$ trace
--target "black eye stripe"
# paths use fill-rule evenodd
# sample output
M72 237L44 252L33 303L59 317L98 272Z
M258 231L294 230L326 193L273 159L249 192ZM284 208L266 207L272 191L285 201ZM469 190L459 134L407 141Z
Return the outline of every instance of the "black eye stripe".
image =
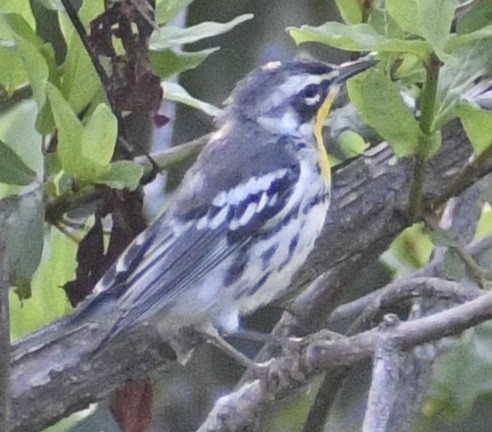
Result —
M312 98L316 96L318 94L319 86L315 84L310 84L304 88L299 94L302 98Z

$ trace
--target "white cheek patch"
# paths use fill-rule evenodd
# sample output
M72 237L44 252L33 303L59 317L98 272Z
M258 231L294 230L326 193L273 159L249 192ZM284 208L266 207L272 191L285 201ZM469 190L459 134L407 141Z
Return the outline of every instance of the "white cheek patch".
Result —
M298 121L297 116L293 109L289 109L282 117L280 123L281 127L283 131L288 131L293 133L297 130L298 126Z

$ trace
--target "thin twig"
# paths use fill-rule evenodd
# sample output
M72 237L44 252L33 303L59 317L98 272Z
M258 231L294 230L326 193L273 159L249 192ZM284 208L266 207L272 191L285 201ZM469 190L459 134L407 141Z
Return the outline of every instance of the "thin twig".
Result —
M459 257L468 269L471 274L478 284L483 287L485 283L485 278L487 274L487 270L482 268L474 259L465 249L459 242L453 239L450 245L449 244L449 249L453 250ZM438 225L435 220L431 217L424 217L424 223L428 226L430 230L434 230L439 229Z
M435 211L441 207L451 198L457 195L467 187L470 183L474 181L476 172L492 160L492 141L487 149L477 156L460 170L442 193L431 202L431 209Z
M327 325L331 327L335 324L344 321L352 321L364 312L368 308L376 302L381 296L385 296L387 291L393 286L402 286L406 282L397 280L390 285L379 289L353 301L340 306L330 315ZM442 272L438 269L442 264L442 262L433 262L426 267L418 271L409 279L405 279L408 283L413 279L417 281L422 279L425 280L431 280L440 276ZM465 247L466 252L472 256L484 254L492 248L492 234L478 240ZM481 290L470 290L467 288L463 288L465 294L468 292L472 297L463 297L463 301L474 297L474 292L478 293Z
M31 85L24 85L14 90L11 94L0 90L0 112L6 111L14 106L18 103L31 97L32 97L33 93Z
M418 220L422 214L423 208L423 191L425 180L425 175L426 161L430 152L431 142L433 138L433 125L438 76L439 72L440 62L435 54L431 54L424 64L426 71L426 80L422 90L421 103L422 107L421 112L421 116L419 124L421 132L421 136L419 140L419 147L415 156L415 160L413 177L413 181L410 193L409 205L410 219L414 221Z
M67 212L86 207L87 205L94 204L101 198L100 192L96 186L90 185L76 192L68 192L52 199L46 205L46 219L51 223L55 224L56 221L60 220L61 216ZM157 165L160 171L163 171L175 167L179 165L188 159L197 155L207 142L209 135L206 135L188 143L173 147L161 152L151 154L151 158ZM142 165L146 174L153 170L153 165L146 156L139 156L134 161Z
M69 0L61 0L62 3L71 21L83 44L85 49L88 54L95 69L106 91L106 94L109 96L108 88L109 80L108 76L106 72L99 61L99 60L91 48L87 38L87 34L84 26L78 16L76 11ZM112 104L110 99L111 106Z
M351 335L355 334L370 327L372 323L377 322L377 317L382 313L389 312L391 308L415 297L433 297L437 299L443 299L458 303L462 303L476 298L486 292L472 287L463 287L460 283L437 278L423 278L410 278L396 281L386 287L382 293L369 305L365 308L363 312L352 324L346 334Z

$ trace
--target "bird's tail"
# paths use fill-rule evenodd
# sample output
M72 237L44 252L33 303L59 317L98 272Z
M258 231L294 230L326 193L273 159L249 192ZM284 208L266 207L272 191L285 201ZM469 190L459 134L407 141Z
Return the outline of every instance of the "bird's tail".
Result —
M13 342L11 353L11 359L14 361L23 355L38 351L48 346L68 340L76 333L81 331L84 327L89 326L95 329L94 336L94 340L90 341L96 351L101 344L98 340L104 340L107 334L111 334L114 323L118 321L120 314L119 309L114 307L114 302L109 301L88 301L71 314L52 322L28 335Z
M36 351L48 345L55 343L72 332L76 328L70 316L66 316L54 321L43 327L21 338L16 340L12 343L11 356L13 360L25 354Z

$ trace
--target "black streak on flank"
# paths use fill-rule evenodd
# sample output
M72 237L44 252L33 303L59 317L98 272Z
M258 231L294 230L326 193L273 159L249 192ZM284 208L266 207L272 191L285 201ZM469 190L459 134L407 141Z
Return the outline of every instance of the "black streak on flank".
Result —
M265 283L270 276L271 274L271 272L266 272L255 285L249 289L248 294L250 296L254 295Z
M260 255L260 257L262 261L262 270L264 270L269 267L268 266L272 257L277 249L278 246L279 245L275 244L271 246Z
M235 260L232 265L228 270L224 280L224 286L229 286L235 282L241 277L244 272L246 265L248 261L248 254L244 252L238 255L238 259Z
M290 258L294 253L298 243L299 237L297 233L290 242L288 252Z

